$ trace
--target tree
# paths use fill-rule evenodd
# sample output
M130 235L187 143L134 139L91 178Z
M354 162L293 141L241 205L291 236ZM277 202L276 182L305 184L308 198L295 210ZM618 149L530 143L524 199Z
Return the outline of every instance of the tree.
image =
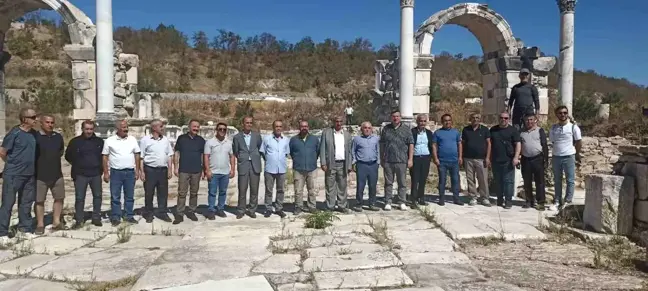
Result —
M209 51L209 41L207 35L204 31L199 31L193 34L193 44L195 49L199 52L204 53Z

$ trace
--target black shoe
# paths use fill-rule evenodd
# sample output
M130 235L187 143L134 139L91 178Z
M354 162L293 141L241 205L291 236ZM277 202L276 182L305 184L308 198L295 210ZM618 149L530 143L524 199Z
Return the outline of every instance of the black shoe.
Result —
M413 209L418 209L419 207L417 202L411 202L410 204L410 208Z
M525 203L522 207L523 209L527 209L531 207L531 204L527 202L528 203Z
M462 202L460 198L454 198L453 200L454 204L461 206L465 205L464 204L463 200Z
M303 210L303 211L307 213L313 213L317 211L317 208L312 208L308 207Z
M422 199L417 202L419 204L417 205L426 206L429 205L427 204L429 203Z
M496 204L499 208L500 207L504 205L504 202L499 200L498 200Z
M216 215L222 218L226 218L227 217L226 213L222 210L218 210L216 213Z
M545 203L540 202L542 203L538 203L536 209L539 211L545 211Z
M272 211L268 210L267 209L264 213L264 217L268 218L271 217L272 213Z
M146 223L152 223L154 219L153 215L148 215L144 216Z
M438 203L439 206L444 206L445 204L444 200L439 200Z
M208 220L215 220L215 212L212 211L208 211L205 216Z
M160 213L162 214L158 214L158 218L166 222L172 222L172 220L167 213Z
M84 222L82 221L78 221L76 222L75 222L71 228L71 229L76 230L80 229L84 226Z
M343 214L348 214L352 212L347 208L338 208L338 211Z
M174 217L174 221L171 223L175 225L182 223L184 221L184 217L181 215L175 215Z
M244 217L244 213L237 213L236 216L237 219L242 219Z
M255 212L249 211L248 210L247 214L249 217L255 219L257 217Z
M282 211L278 211L275 213L279 216L281 217L279 218L285 218L286 216L286 214Z
M374 205L370 205L368 209L371 211L380 211L380 208Z
M119 226L121 223L121 221L117 220L111 220L111 225L115 227Z
M297 216L301 214L303 213L301 212L303 212L301 208L295 208L293 212L293 215Z
M138 224L138 221L131 217L132 218L128 218L124 221L131 224Z
M356 212L362 212L363 210L361 206L359 205L355 205L357 206L352 207L352 210Z
M187 218L193 221L198 221L198 217L196 216L195 212L191 211L187 212L184 214L188 217Z
M92 219L91 223L93 223L91 224L98 227L102 227L103 225L102 221L100 220L102 219Z
M505 204L504 209L511 209L512 207L512 203L511 201L507 201Z

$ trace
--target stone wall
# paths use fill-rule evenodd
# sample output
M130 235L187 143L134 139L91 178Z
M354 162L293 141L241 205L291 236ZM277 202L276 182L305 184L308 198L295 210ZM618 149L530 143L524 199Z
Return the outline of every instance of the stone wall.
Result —
M634 200L632 213L634 230L631 234L647 247L648 245L648 146L628 145L619 147L621 154L618 160L614 165L614 174L633 178L634 182L634 193L631 194Z
M621 153L619 149L620 146L630 145L632 143L621 136L615 136L613 137L583 137L582 141L581 160L581 166L577 169L576 184L577 187L585 188L585 177L590 174L613 174L613 165L619 161Z

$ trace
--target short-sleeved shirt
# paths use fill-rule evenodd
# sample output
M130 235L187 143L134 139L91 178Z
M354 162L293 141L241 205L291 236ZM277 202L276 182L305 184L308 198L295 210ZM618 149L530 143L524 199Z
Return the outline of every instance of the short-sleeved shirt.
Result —
M142 138L140 142L141 157L145 166L160 168L161 167L168 167L169 158L173 156L174 152L168 137L162 136L155 138L151 135L147 135Z
M401 125L396 128L393 124L389 124L381 131L380 141L383 145L384 149L384 162L391 163L407 163L409 159L409 146L413 144L413 138L411 129L406 126Z
M35 131L25 131L17 127L13 127L5 136L2 143L2 147L7 151L7 155L5 167L3 173L5 176L12 175L21 175L30 176L35 174L36 142L35 135Z
M133 169L136 167L134 154L140 154L140 147L134 136L127 136L122 138L117 135L113 135L106 139L102 153L103 155L108 156L109 162L109 167L116 170Z
M61 158L64 152L64 141L62 135L56 132L50 134L40 131L34 133L36 140L36 179L40 181L49 182L55 182L62 177Z
M552 150L553 156L568 156L576 154L576 150L574 146L574 141L578 141L582 139L580 128L576 125L570 122L564 125L556 124L553 125L550 131L549 137L552 143Z
M231 172L230 155L233 155L233 150L232 141L226 138L221 141L215 137L206 141L204 148L204 154L209 156L209 166L212 174L227 175Z
M491 139L490 131L487 127L483 125L479 125L478 129L474 129L472 125L469 125L464 128L462 132L463 150L463 159L485 159L487 155L487 139Z
M521 141L520 134L518 130L513 126L501 127L498 124L490 129L491 135L491 140L492 150L491 161L498 163L504 163L511 162L515 154L515 144Z
M437 156L440 162L449 163L454 163L458 162L458 145L461 141L461 135L457 129L451 128L440 128L434 132L433 139L433 143L437 144Z
M283 174L287 172L287 155L290 155L289 139L283 136L277 137L273 135L269 135L264 138L262 145L259 151L264 154L265 160L265 172L272 174Z
M179 162L179 172L193 174L202 172L202 154L203 154L206 142L204 138L197 135L192 137L190 134L183 134L178 137L175 146L175 151L180 153Z

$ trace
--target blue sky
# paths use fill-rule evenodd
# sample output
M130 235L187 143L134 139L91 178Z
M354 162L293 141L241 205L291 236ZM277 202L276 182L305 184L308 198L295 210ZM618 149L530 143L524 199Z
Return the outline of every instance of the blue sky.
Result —
M184 0L113 0L114 26L154 27L161 23L174 25L179 29L190 34L201 29L213 37L219 29L227 29L246 36L268 32L284 40L295 42L305 36L310 36L319 41L329 37L340 40L351 40L357 37L369 38L376 48L388 42L399 43L399 0ZM582 70L592 69L604 75L623 77L640 84L648 85L648 20L648 0L585 0L578 2L576 9L575 44L575 67ZM537 46L547 54L557 55L559 43L560 14L555 0L481 0L506 19L511 26L515 36L521 38L527 46ZM454 54L481 55L481 48L472 34L462 27L447 24L435 36L433 52L448 51ZM431 15L463 1L437 0L415 0L415 23L416 27ZM70 0L95 20L95 0Z

